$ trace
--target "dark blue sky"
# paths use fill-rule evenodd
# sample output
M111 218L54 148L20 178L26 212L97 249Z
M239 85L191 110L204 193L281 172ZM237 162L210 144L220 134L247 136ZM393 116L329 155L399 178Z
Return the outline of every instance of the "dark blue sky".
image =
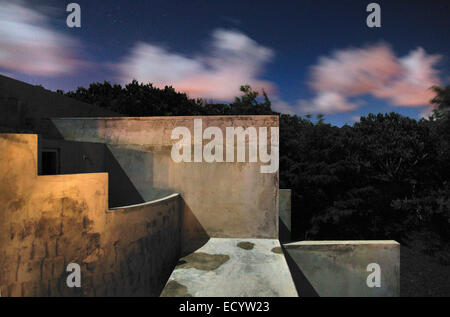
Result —
M366 7L371 1L351 0L331 1L310 0L294 1L198 1L194 0L172 1L78 0L82 11L82 27L70 29L65 24L66 13L65 8L69 1L45 1L17 2L22 6L38 11L48 17L47 28L77 42L73 53L78 60L87 62L87 66L73 67L70 72L50 76L46 73L29 72L25 69L15 69L9 64L0 62L0 72L34 84L42 84L45 88L70 90L97 81L121 82L114 64L122 62L131 55L134 47L140 42L163 48L170 53L194 59L198 56L210 56L212 32L219 29L244 35L258 44L273 51L271 57L255 66L259 69L253 76L262 81L268 81L274 89L268 95L296 110L300 100L304 104L325 92L326 88L313 89L309 84L312 80L312 66L320 65L319 56L327 56L333 60L333 51L364 49L378 44L387 47L402 66L401 58L407 56L419 47L423 48L425 56L439 55L438 61L431 63L441 84L449 84L449 7L450 1L377 1L381 6L381 28L367 28L365 21L367 16ZM335 109L326 114L327 121L336 124L351 123L355 116L364 115L370 112L386 112L395 111L416 118L427 106L418 107L407 102L394 102L383 89L374 88L354 94L349 92L348 86L335 90L340 95L344 95L347 101L355 101L360 105L344 111ZM352 57L351 53L348 62L342 68L335 64L337 71L349 69ZM411 87L400 86L397 90L407 94ZM334 76L346 78L346 73L333 72ZM215 65L206 63L204 72ZM420 61L414 64L415 69L422 68ZM317 86L328 87L321 81ZM397 76L402 76L403 71L399 69Z

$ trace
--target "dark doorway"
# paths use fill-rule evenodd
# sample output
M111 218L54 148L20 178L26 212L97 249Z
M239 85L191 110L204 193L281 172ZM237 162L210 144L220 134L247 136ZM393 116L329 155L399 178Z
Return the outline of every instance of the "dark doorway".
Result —
M59 150L57 149L44 149L42 152L42 175L54 175L59 174Z

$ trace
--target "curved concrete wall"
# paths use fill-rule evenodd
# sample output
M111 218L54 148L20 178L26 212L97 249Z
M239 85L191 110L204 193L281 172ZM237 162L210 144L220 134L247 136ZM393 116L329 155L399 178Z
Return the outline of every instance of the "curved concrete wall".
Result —
M0 221L0 289L2 296L98 296L131 295L154 296L159 294L179 257L181 246L181 198L177 194L155 202L108 210L108 173L37 176L37 134L0 134ZM65 269L69 263L78 263L81 267L81 288L68 288L66 282L68 274Z
M165 198L142 204L111 209L107 212L105 236L102 242L105 257L102 263L103 267L100 271L108 277L109 284L103 286L100 280L97 286L102 290L96 291L95 296L159 296L166 282L177 262L181 252L181 201L178 193ZM93 277L98 276L93 271Z

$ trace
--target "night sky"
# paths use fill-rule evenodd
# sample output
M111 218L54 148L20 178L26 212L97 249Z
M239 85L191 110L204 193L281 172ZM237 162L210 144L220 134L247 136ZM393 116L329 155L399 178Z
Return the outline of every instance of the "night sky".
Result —
M327 122L338 125L354 122L360 116L372 112L398 112L416 119L428 113L431 107L427 105L432 94L427 87L434 84L449 85L449 57L450 1L377 1L381 6L381 28L366 27L366 5L373 1L304 1L192 1L141 1L83 0L73 1L81 5L81 28L66 27L66 7L71 1L0 1L0 73L33 84L40 84L49 89L73 90L77 87L104 80L123 84L135 78L143 82L153 82L156 86L173 85L177 90L185 91L192 97L202 97L215 102L229 101L239 94L239 85L246 84L268 91L275 110L298 115L324 113Z

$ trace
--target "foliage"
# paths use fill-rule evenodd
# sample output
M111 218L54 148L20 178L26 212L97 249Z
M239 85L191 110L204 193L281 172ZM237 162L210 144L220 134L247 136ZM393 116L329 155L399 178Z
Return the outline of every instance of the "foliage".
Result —
M166 86L164 89L155 88L152 84L142 84L134 80L123 87L120 85L112 85L108 82L91 84L88 89L80 87L75 91L66 93L67 96L110 110L129 116L151 116L174 115L188 115L192 112L198 112L201 108L201 100L197 100L189 99L186 94L177 92L171 87Z

